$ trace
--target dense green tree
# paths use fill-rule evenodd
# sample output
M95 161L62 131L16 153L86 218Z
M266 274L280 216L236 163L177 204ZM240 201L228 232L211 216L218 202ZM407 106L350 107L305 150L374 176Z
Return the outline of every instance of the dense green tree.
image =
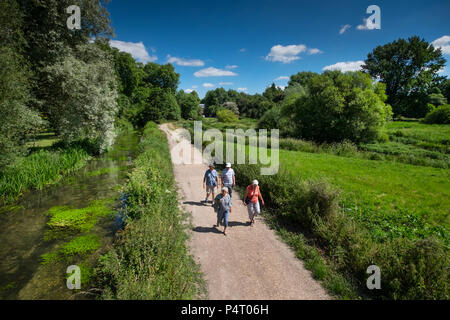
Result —
M218 89L208 91L202 101L203 105L204 103L206 108L207 107L214 105L218 106L223 104L228 101L229 101L228 96L228 95L225 89L221 88L216 88Z
M103 151L113 143L114 137L114 122L117 109L117 84L111 56L94 44L78 45L75 49L69 50L63 60L47 67L44 72L48 75L46 81L52 89L47 100L47 109L53 126L67 144L74 141L88 139L96 145L99 151Z
M32 85L33 94L40 109L45 112L49 102L55 98L49 94L54 91L46 81L48 76L45 72L47 67L56 63L60 63L67 56L69 49L73 49L80 45L87 44L92 37L96 37L109 36L113 34L110 24L109 14L104 4L108 1L96 0L11 0L19 3L23 17L26 22L23 26L23 33L27 44L25 48L25 57L30 62L30 66L35 75ZM81 25L81 30L70 30L67 26L67 20L69 16L65 10L71 5L79 5L82 14Z
M275 103L278 103L284 99L284 92L282 88L277 87L273 82L272 85L266 89L264 93L263 94L264 97L271 101Z
M27 75L23 70L23 62L21 57L11 48L3 45L0 49L0 112L1 116L0 123L0 172L6 166L12 163L16 157L22 154L26 151L25 144L29 135L37 132L43 123L38 113L27 106L30 99Z
M443 95L444 95L448 102L450 102L450 79L444 79L439 85L439 87Z
M161 65L154 63L148 63L144 66L143 70L145 74L143 78L144 83L170 91L172 94L176 94L177 89L179 84L180 74L176 73L174 68L171 64Z
M288 87L291 87L296 85L297 84L301 86L306 87L307 83L309 83L310 79L317 74L313 72L309 72L303 71L305 72L300 72L290 77L290 81L288 83Z
M181 111L181 117L185 119L189 119L196 120L201 117L201 113L200 100L197 93L194 91L188 94L181 89L177 94L177 101L180 107Z
M447 104L447 100L445 96L442 94L441 90L437 87L434 88L430 90L430 94L428 96L428 103L429 103L435 106L439 106Z
M181 117L181 109L177 102L176 98L171 91L158 87L152 87L141 91L143 96L148 95L144 103L143 103L134 111L133 124L139 127L143 127L150 121L160 122L164 120L179 120Z
M141 71L137 66L136 62L133 57L129 53L121 52L116 49L115 48L113 53L114 59L114 67L119 79L118 83L119 87L119 92L124 94L129 97L130 97L137 88L144 74L139 71Z
M258 124L258 128L263 129L280 129L280 123L282 118L281 109L280 107L275 107L271 109L267 111L266 111L259 121Z
M210 106L205 106L204 109L203 113L205 117L215 117L218 110L219 110L223 108L216 105L208 105Z
M427 111L428 90L433 87L439 84L442 79L438 74L447 61L443 58L441 50L435 48L426 41L415 36L407 40L401 39L376 48L369 54L362 68L375 79L379 79L386 84L386 92L388 96L387 102L392 106L395 114L411 117L423 117Z
M22 34L23 16L18 5L15 1L4 0L0 0L0 112L1 116L0 121L0 172L8 165L14 161L17 156L24 154L27 150L25 146L28 137L38 131L43 124L38 112L29 107L30 100L32 99L29 86L29 79L31 75L26 61L22 55L26 42Z
M321 75L316 74L305 83L309 93L299 98L293 105L293 123L297 137L322 142L333 142L347 140L357 142L364 142L373 141L380 137L381 131L391 116L391 107L385 104L384 84L373 82L369 75L358 72L342 73L338 71L326 72Z

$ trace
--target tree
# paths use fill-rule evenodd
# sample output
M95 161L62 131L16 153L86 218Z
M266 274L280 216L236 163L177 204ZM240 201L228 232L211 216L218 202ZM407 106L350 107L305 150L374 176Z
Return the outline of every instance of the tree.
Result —
M4 0L0 0L0 111L1 115L0 122L0 172L7 166L13 163L16 157L23 154L27 151L26 145L27 137L38 132L38 131L44 123L40 117L37 111L29 107L30 102L32 98L30 91L29 79L32 75L25 60L22 55L23 49L26 44L22 31L23 20L23 16L18 5L15 1Z
M216 88L218 89L208 91L205 96L202 102L207 107L214 105L221 105L228 101L228 95L225 89L221 88Z
M312 77L316 75L316 73L312 72L300 72L290 77L290 81L288 83L288 88L296 85L297 84L301 86L305 87Z
M210 106L205 106L204 109L203 114L207 117L216 117L216 112L222 108L216 105L208 105Z
M18 3L22 12L24 21L22 30L27 44L24 51L25 57L30 63L30 67L35 76L32 85L33 94L41 111L46 112L46 107L53 98L49 93L54 91L46 81L49 75L45 73L47 67L56 63L60 63L69 53L73 49L80 45L87 44L92 37L97 38L114 35L110 23L109 14L104 4L108 1L96 0L11 0ZM68 16L65 9L71 5L78 5L82 11L81 30L68 30L66 23Z
M54 127L61 136L64 142L69 143L80 140L88 139L96 146L99 152L103 151L114 142L114 121L117 110L117 86L112 57L94 44L78 45L74 50L70 50L62 61L46 67L44 71L48 76L46 81L52 89L47 100L50 119Z
M429 89L439 84L442 79L438 74L444 65L446 61L443 57L440 49L436 49L423 39L415 36L407 40L401 39L376 48L369 54L362 68L365 72L371 75L373 79L378 79L386 84L386 92L388 96L387 103L391 105L395 114L412 117L422 117L425 115Z
M27 106L29 102L30 98L27 75L23 70L23 62L21 58L12 48L4 46L0 47L0 111L1 115L0 124L0 171L13 162L17 156L21 155L26 151L25 144L27 136L37 132L44 123L37 112Z
M264 97L271 101L275 103L278 103L284 99L284 92L281 88L277 87L273 82L272 85L270 87L266 88L265 92L263 94Z
M139 106L140 108L134 112L133 124L139 127L143 127L150 121L160 122L164 120L179 120L181 117L181 110L174 95L169 91L159 87L152 87L142 93L147 94L148 95L143 104Z
M143 79L144 82L153 86L161 88L169 91L173 94L175 94L179 84L180 74L176 73L174 68L171 64L161 65L154 63L147 63L142 70L146 73Z
M228 101L230 102L225 102L222 106L222 107L231 111L236 115L239 116L239 110L237 104L234 102Z
M358 72L352 72L342 73L338 71L332 71L311 77L306 83L309 93L301 97L295 102L291 111L293 115L293 123L295 127L295 133L297 137L321 142L337 142L345 140L349 140L357 143L373 141L381 137L381 130L391 117L391 107L385 104L384 84L373 82L369 75Z
M267 111L266 111L259 121L258 124L258 128L271 130L272 129L280 129L280 124L282 117L281 113L281 109L279 107L275 107L271 109Z
M443 95L444 95L448 102L450 102L450 79L445 79L440 83L439 87Z
M177 101L180 107L181 111L181 117L185 119L189 119L196 120L201 117L201 113L200 100L196 92L194 91L190 93L186 93L181 89L177 94Z
M441 91L438 87L434 87L436 88L431 89L428 98L428 103L429 103L435 106L439 106L447 104L447 100L445 96L444 96Z

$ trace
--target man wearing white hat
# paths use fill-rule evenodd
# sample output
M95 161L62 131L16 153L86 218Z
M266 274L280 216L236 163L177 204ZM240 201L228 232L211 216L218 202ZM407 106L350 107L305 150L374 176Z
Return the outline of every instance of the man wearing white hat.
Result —
M203 188L206 189L206 195L205 204L206 202L207 204L210 193L212 193L212 202L211 200L212 204L215 198L215 191L214 193L215 188L219 189L219 180L218 175L215 169L214 170L214 165L212 162L210 165L209 163L209 168L205 173L203 181Z
M221 178L222 183L222 187L227 187L228 189L228 193L231 199L232 195L233 188L236 185L235 174L234 170L231 167L231 163L227 163L225 168L222 173Z

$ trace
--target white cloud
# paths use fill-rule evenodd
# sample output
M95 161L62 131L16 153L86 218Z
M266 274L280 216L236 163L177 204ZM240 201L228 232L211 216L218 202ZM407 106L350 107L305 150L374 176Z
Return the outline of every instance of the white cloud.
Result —
M211 67L209 67L196 72L193 74L197 77L211 77L230 76L236 76L239 75L231 71L224 70L218 69Z
M358 30L371 30L378 29L374 23L372 22L374 21L365 18L363 19L364 23L364 24L359 25L355 28Z
M181 66L200 67L205 65L205 63L203 61L198 59L194 59L190 60L176 57L173 57L169 55L167 55L167 62Z
M240 91L244 92L249 90L245 87L243 88L239 88L236 90Z
M347 24L343 26L342 26L339 32L340 35L344 34L347 30L351 28L351 25Z
M291 78L288 76L281 76L277 78L273 81L289 80Z
M450 54L450 37L449 35L445 35L433 41L432 44L435 48L439 48L441 49L443 54Z
M222 86L229 86L233 85L233 82L219 82L218 84Z
M195 89L199 87L197 85L193 85L192 88Z
M211 83L205 83L204 82L203 87L207 88L211 88L215 87L215 85Z
M235 69L239 67L236 65L228 65L224 68L228 69L232 70L230 69Z
M343 72L352 71L357 71L361 70L361 67L364 63L364 61L349 61L347 62L339 62L333 65L330 65L323 68L323 71L332 70L339 70Z
M308 49L308 54L310 54L310 55L323 53L322 51L316 48L310 48L312 49Z
M283 86L279 85L276 87L282 90L283 90L287 87L285 86Z
M195 90L189 89L183 90L187 93L191 93Z
M129 53L137 60L144 63L156 61L158 58L155 56L150 56L143 43L143 42L134 43L132 42L127 42L116 40L110 40L110 43L111 47L117 48L121 51Z
M306 45L300 44L302 45L287 45L289 46L276 45L271 48L271 50L265 59L269 61L276 62L289 63L296 60L300 60L299 54L306 51L307 49Z
M242 48L238 51L242 52L246 52L246 48Z

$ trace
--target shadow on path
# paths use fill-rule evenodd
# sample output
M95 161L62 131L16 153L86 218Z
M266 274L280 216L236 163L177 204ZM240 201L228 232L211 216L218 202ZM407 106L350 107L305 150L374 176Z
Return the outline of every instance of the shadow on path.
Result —
M230 221L229 223L229 227L237 227L242 226L249 227L250 225L250 223L248 222L244 222L246 223L240 222Z
M212 205L208 203L203 202L205 201L200 202L188 201L182 203L185 205L197 206L204 207L208 207L208 206L212 208Z
M223 232L214 227L196 227L192 229L194 232L205 233L212 233L223 234Z

